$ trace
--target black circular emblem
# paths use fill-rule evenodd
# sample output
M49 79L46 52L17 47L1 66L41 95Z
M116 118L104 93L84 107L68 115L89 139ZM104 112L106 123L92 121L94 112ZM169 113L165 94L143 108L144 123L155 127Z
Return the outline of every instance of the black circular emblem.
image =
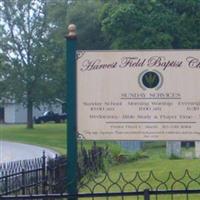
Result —
M160 82L160 78L158 74L156 72L152 71L147 71L149 72L144 73L142 77L142 81L143 85L147 88L154 88L158 86Z

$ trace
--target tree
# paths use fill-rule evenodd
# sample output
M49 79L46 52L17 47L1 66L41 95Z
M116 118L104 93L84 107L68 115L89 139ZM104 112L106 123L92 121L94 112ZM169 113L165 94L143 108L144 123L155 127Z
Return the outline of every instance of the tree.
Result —
M63 101L63 102L66 101L66 86L65 88L66 82L65 61L65 49L66 51L65 44L65 37L67 33L67 10L68 0L57 0L53 1L48 1L47 7L48 13L47 18L48 16L48 23L51 24L52 28L50 32L49 33L49 40L47 46L47 47L50 51L54 59L53 60L53 66L56 70L54 75L55 79L54 80L54 86L55 92L54 90L55 95L54 96L59 99Z
M66 83L64 70L65 63L63 58L66 56L64 55L65 49L64 37L67 33L67 27L70 23L74 23L77 27L78 41L78 49L107 49L109 44L106 38L101 30L101 24L99 20L99 13L103 5L103 3L99 0L94 1L88 0L83 1L81 0L58 0L54 1L49 1L48 6L48 18L54 29L50 34L51 42L49 46L53 53L57 59L54 61L54 65L60 70L59 76L61 80L57 82L58 86L57 97L63 101L65 101L66 97L66 88L62 86Z
M108 37L111 42L111 48L118 49L152 49L165 48L169 49L173 48L177 49L182 48L199 48L200 46L199 40L200 24L199 17L200 19L200 5L198 1L194 0L169 0L165 1L159 0L153 0L149 1L143 0L133 0L119 1L114 0L105 4L101 12L101 18L100 16L103 31Z
M101 23L99 19L99 14L101 9L104 4L104 3L99 0L94 1L88 0L80 0L76 1L72 1L72 2L68 4L67 11L67 24L73 23L76 24L77 28L78 40L78 49L86 49L93 50L108 49L109 45L108 46L109 42L103 33L101 29Z
M0 40L0 53L4 60L4 66L1 70L1 82L3 82L6 87L7 95L9 92L9 98L13 99L27 107L27 128L33 128L33 106L39 106L40 104L50 102L55 99L56 92L58 89L59 75L61 71L59 67L54 67L54 63L57 59L55 54L51 52L54 41L51 40L50 36L55 27L48 20L47 0L5 0L0 0L0 11L1 19L0 24L2 32Z

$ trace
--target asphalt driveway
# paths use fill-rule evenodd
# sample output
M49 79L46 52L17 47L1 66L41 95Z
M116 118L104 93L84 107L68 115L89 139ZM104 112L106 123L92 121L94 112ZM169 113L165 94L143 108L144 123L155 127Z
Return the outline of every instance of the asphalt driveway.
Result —
M45 151L45 155L48 157L54 158L56 154L57 153L49 149L32 145L25 144L12 142L2 141L0 141L0 163L8 162L12 161L30 159L37 158L42 156L43 152L44 151Z

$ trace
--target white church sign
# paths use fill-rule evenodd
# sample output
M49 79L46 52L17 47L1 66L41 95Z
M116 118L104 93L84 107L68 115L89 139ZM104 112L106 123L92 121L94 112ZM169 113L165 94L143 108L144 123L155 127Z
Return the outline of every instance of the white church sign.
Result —
M94 140L200 140L200 51L196 50L140 50L136 51L79 51L77 61L77 89L78 131L84 138Z

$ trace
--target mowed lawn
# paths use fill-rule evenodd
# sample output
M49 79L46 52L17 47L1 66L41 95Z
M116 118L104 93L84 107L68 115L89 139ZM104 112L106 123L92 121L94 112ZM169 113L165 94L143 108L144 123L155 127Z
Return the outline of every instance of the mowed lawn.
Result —
M147 179L150 171L153 171L156 177L157 178L165 182L167 179L170 171L172 171L174 175L174 180L179 179L183 176L186 169L188 169L191 175L195 181L191 182L190 187L197 189L200 185L196 183L200 181L200 167L200 159L184 159L186 158L178 159L170 159L166 156L164 142L156 142L152 143L150 142L145 145L146 147L141 154L147 156L143 158L138 160L131 160L131 158L129 162L119 164L115 164L107 167L107 171L112 179L115 181L119 178L121 172L126 180L129 181L135 177L136 172L140 172L141 178L145 180ZM35 125L33 130L27 129L25 125L0 125L0 140L20 142L28 144L32 144L49 148L54 150L62 154L66 154L66 124L58 124L51 123L47 124ZM109 145L110 150L115 154L115 156L128 153L122 150L115 142L99 142L96 144L103 146ZM151 185L155 187L158 182L153 178L149 178L147 182ZM102 174L95 178L95 181L101 181L104 175ZM107 179L104 183L106 187L109 187L112 183ZM93 143L85 141L82 143L87 147ZM115 187L111 187L111 191L119 191L119 188ZM178 196L173 199L185 199L185 196ZM182 187L178 182L173 188L180 188ZM194 195L191 199L200 199L199 196ZM102 192L102 188L95 188L95 192L96 191ZM185 176L184 181L188 182L189 180L188 176ZM124 181L121 182L122 179L119 179L119 183L123 185ZM136 180L136 185L140 184L140 180ZM172 199L170 198L166 198L162 196L162 198L157 199ZM91 187L94 187L93 183L90 182ZM127 191L132 189L127 187ZM146 186L142 185L141 188ZM133 198L126 198L129 199L135 199ZM119 199L117 198L111 198L114 199ZM198 179L194 178L198 177Z
M28 144L32 144L44 147L50 148L62 154L66 154L66 124L55 124L52 123L48 124L34 125L34 129L27 129L25 125L0 125L0 140L6 140L11 141L20 142Z
M34 129L27 129L25 125L0 125L0 140L12 141L24 143L28 144L32 144L52 149L62 154L66 154L66 123L58 124L50 123L46 124L34 125ZM132 166L131 163L122 164L125 168L121 167L121 164L111 169L115 171L115 168L118 170L127 171L127 169L135 171L139 170L142 171L154 170L158 171L174 170L178 172L182 171L184 169L188 168L192 170L199 169L200 163L200 159L170 159L166 157L165 151L164 142L160 143L161 142L157 142L151 143L151 142L144 146L146 146L142 154L148 156L148 158L139 160L137 161L133 161L134 165ZM108 145L110 150L115 154L127 153L120 149L119 145L114 142L108 142L104 141L102 142L97 142L98 145L104 146ZM83 141L83 145L86 147L91 146L92 142ZM127 167L131 165L132 167Z

